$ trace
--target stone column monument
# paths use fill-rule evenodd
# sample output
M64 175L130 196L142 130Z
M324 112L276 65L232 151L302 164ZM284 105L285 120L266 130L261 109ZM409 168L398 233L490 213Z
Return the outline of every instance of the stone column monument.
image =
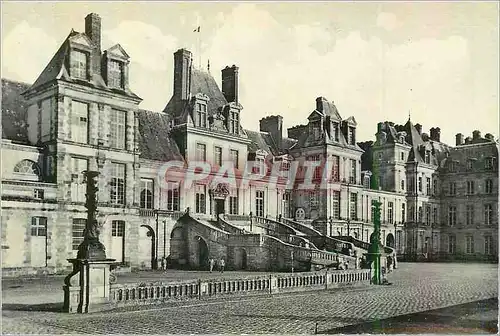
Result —
M372 235L370 240L370 244L367 255L367 259L371 267L372 272L371 275L372 279L372 283L377 285L382 284L381 273L381 265L382 247L380 237L380 211L381 213L380 207L381 203L378 201L373 201L372 205L374 208L374 216L373 220L374 224L374 231Z
M68 259L69 262L73 264L73 271L64 280L64 311L70 313L86 313L105 309L109 306L110 286L110 273L112 264L114 264L115 259L107 259L104 246L99 240L99 229L105 223L98 223L97 216L97 201L96 197L98 189L97 184L98 171L85 171L84 175L86 179L86 198L87 218L83 242L79 245L76 259Z

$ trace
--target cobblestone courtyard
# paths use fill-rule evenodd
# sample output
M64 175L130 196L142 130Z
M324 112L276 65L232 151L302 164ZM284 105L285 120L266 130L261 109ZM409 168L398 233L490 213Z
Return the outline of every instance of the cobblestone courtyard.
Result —
M498 297L497 265L481 264L431 264L399 263L399 269L389 275L390 286L370 286L356 289L324 291L247 298L243 297L214 301L196 301L158 306L146 307L139 311L117 311L84 315L70 315L47 311L29 311L24 298L22 303L13 299L15 291L21 293L21 289L9 289L3 282L2 334L65 334L155 334L178 333L186 334L229 333L245 334L258 333L314 333L317 324L318 332L409 314ZM476 310L477 319L495 320L499 310L478 306ZM31 294L32 302L36 301L36 295L48 296L47 289L54 290L52 285L36 289L37 281L32 281L26 290L31 293L46 291L39 294ZM62 299L62 284L58 284L58 289Z

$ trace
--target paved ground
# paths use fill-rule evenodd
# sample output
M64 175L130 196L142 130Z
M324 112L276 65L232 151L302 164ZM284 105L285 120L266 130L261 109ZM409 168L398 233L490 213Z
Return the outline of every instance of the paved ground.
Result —
M231 333L243 334L260 333L313 333L317 327L318 333L349 332L348 327L353 328L350 332L388 332L401 331L400 327L410 332L421 328L438 328L439 332L444 332L443 321L461 327L470 323L475 325L459 332L478 333L488 333L495 324L498 312L497 305L485 299L498 298L497 265L479 264L421 264L399 263L399 269L389 275L392 286L371 286L357 289L325 291L247 298L234 298L217 301L193 301L162 306L153 306L137 311L119 311L81 315L69 315L51 311L57 309L57 304L43 308L14 300L14 292L22 290L34 293L37 287L36 281L21 288L9 288L4 280L2 323L3 333L32 334L88 333L93 334L155 334L178 333L188 334ZM38 286L38 290L47 291L55 283L60 291L60 283L48 281ZM465 304L464 303L476 302L463 308L449 308L446 314L435 309ZM34 294L31 303L41 303ZM455 329L450 333L455 333L460 329ZM417 314L426 311L427 315Z

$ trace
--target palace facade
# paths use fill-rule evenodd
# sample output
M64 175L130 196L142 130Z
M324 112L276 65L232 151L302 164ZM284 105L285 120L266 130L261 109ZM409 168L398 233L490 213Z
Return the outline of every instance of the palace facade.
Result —
M245 130L240 123L245 103L238 98L239 68L233 65L222 70L220 88L211 73L193 67L191 53L183 48L174 53L174 90L163 111L148 111L139 108L141 100L129 87L129 55L119 44L101 51L101 19L96 13L85 17L85 33L79 33L72 30L33 85L2 79L2 268L5 274L61 271L68 268L67 258L74 258L82 240L86 216L83 170L99 170L99 216L102 226L100 236L109 257L132 268L155 268L158 260L169 255L176 238L172 230L179 216L187 209L199 218L209 218L219 213L240 217L290 218L301 221L330 236L350 236L368 242L372 231L372 200L380 201L382 210L382 241L406 258L496 260L498 240L498 144L491 135L474 131L472 138L464 139L459 133L455 147L441 143L439 127L430 129L430 135L422 132L422 126L408 121L403 126L388 122L379 123L375 141L359 142L356 132L357 122L353 116L343 118L333 102L319 96L312 106L306 124L293 127L284 135L282 116L270 116L260 120L260 131ZM214 171L228 162L239 172L250 162L263 169L278 162L286 173L294 163L324 162L312 175L314 181L323 181L322 171L329 171L324 187L303 190L282 181L274 184L259 180L249 181L246 186L230 188L224 200L217 198L211 185L200 181L186 189L184 177L174 173L159 178L166 163L174 161L187 163L195 161L209 162Z

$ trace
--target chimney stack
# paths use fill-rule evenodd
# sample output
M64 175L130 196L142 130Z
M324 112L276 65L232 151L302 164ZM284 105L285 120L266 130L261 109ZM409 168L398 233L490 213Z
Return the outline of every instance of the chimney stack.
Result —
M233 102L238 103L238 74L239 68L234 65L231 67L227 66L221 71L222 75L222 92L228 103L229 102Z
M472 141L471 137L467 137L466 139L465 137L465 145L467 145L471 143Z
M475 140L479 140L481 137L481 132L478 130L474 130L473 133L473 138L471 139Z
M192 54L189 50L185 49L180 49L174 53L174 96L181 100L186 100L190 98L191 80Z
M92 45L91 66L93 74L101 74L101 19L99 15L95 13L89 13L85 18L85 34L90 38Z
M464 137L462 133L457 133L456 136L456 146L463 145L464 143Z
M485 133L485 139L489 140L490 141L494 141L494 137L491 133L487 133L486 135Z
M269 116L260 120L260 131L269 133L275 142L279 149L281 149L282 139L282 133L283 117L279 115L275 116Z
M415 123L415 128L420 136L422 133L422 125L417 123L416 125Z
M438 127L434 128L431 128L430 131L430 138L435 141L440 142L440 128Z
M316 110L323 112L327 110L328 108L328 102L326 98L322 97L317 97L316 100Z

